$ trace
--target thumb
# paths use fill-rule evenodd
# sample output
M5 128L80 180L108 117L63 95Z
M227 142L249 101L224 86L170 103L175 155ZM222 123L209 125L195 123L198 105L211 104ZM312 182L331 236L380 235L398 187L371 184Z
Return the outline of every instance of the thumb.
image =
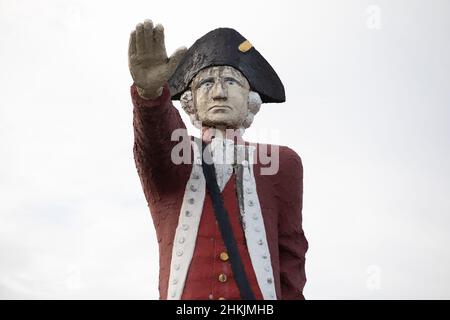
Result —
M187 48L185 47L180 47L170 56L168 64L168 69L170 76L174 73L179 63L186 53L187 52Z

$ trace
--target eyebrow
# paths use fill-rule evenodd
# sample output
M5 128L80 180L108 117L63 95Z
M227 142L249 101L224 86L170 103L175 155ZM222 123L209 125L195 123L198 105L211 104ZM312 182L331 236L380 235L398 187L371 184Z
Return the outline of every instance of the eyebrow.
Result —
M195 87L196 90L198 88L205 83L210 82L214 82L215 78L216 77L210 76L204 79L200 80L196 86ZM235 81L238 85L242 87L244 86L243 83L236 78L232 76L227 76L223 78L226 81L230 80Z
M210 76L200 81L199 84L200 85L204 83L214 81L214 77Z
M195 89L199 88L201 85L207 82L212 82L214 81L214 77L210 76L206 78L201 80L196 84Z
M242 88L243 86L244 85L240 82L242 81L240 81L234 77L230 76L226 76L228 77L224 77L224 80L232 80L238 83L238 86L239 84Z

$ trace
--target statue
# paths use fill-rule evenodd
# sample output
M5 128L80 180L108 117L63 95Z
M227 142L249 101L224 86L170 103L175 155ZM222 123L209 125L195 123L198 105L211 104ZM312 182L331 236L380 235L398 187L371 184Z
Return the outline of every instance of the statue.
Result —
M305 269L305 255L309 247L302 228L303 171L301 157L289 147L245 142L242 136L245 129L250 126L262 103L279 103L285 101L284 87L277 74L251 43L235 30L228 28L215 29L197 40L189 49L180 48L168 58L166 53L163 26L146 19L131 33L129 45L129 67L134 82L131 88L135 142L133 151L138 172L156 231L159 247L159 290L161 299L304 299L303 289L306 282ZM186 132L186 127L171 100L180 100L183 109L200 132L201 138L192 138Z

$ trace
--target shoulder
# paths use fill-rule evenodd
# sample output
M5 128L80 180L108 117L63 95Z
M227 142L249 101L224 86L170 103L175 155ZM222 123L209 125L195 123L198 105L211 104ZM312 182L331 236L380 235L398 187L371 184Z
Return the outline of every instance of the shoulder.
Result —
M301 165L302 161L300 156L297 152L290 148L286 146L279 146L280 150L280 159L282 159L282 161L287 162L297 163L297 164Z
M280 172L281 176L293 178L297 180L302 177L303 173L303 167L302 160L300 156L297 152L290 148L286 146L280 146Z
M251 143L255 148L255 154L257 163L264 167L269 165L277 168L276 174L280 176L290 176L291 178L296 177L302 176L303 172L303 166L302 159L298 153L294 150L288 146L271 144L257 143Z

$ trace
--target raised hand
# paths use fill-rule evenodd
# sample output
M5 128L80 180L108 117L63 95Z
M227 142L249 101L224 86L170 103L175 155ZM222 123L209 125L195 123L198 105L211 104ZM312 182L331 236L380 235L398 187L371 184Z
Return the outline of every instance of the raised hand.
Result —
M146 20L142 23L137 24L136 29L132 32L130 36L128 58L129 56L129 68L133 79L137 87L140 96L147 99L153 99L159 97L162 93L164 82L165 84L174 72L178 64L186 52L186 47L178 48L168 59L165 47L164 36L164 29L162 25L158 23L154 28L151 20Z

